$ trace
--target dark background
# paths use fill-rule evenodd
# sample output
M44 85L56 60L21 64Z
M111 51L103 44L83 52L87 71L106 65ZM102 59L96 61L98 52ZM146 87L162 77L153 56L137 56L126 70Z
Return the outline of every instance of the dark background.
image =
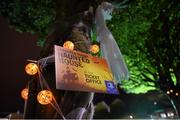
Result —
M23 113L23 109L24 101L21 97L20 93L23 88L25 88L26 85L28 81L28 76L25 72L24 68L27 63L27 59L35 59L38 57L41 48L36 45L36 44L38 37L29 33L19 33L14 30L14 28L10 27L7 20L1 17L0 18L0 49L1 53L0 60L1 66L0 73L0 116L1 118L2 114L6 114L19 111L18 110Z

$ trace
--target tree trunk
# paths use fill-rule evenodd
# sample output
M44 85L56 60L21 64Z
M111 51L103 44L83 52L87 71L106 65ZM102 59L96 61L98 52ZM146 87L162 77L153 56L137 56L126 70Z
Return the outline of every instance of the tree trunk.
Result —
M57 11L57 18L54 25L53 24L52 29L47 37L47 39L44 47L39 58L47 57L48 56L52 54L53 54L54 44L58 45L62 46L62 45L67 39L72 41L75 45L75 50L87 53L89 53L89 49L91 41L90 40L90 32L93 24L94 18L94 14L91 8L89 11L86 11L78 13L79 11L75 10L77 13L75 14L71 14L75 11L68 11L69 5L71 1L67 0L69 1L61 0L63 1L59 1L58 5L60 5L60 6ZM78 113L73 111L74 110L82 107L87 109L91 113L86 112L86 117L84 114L84 118L92 118L93 107L92 106L91 102L93 98L94 93L88 92L65 91L61 90L56 90L55 73L55 67L54 62L53 64L49 64L44 68L42 73L45 79L49 85L62 111L65 118L72 119L74 118L79 119L78 117ZM24 118L62 118L62 116L58 114L56 110L50 105L41 105L37 102L36 97L38 93L41 89L39 83L39 79L31 80L31 84L29 84L29 91L33 94L33 98L30 94L26 105ZM83 6L82 6L84 11L84 9L88 10L89 7L92 0L89 0L89 3L87 2L82 2L87 4L88 3L85 7ZM71 4L71 6L75 7L76 2L75 4ZM76 0L77 3L78 0Z

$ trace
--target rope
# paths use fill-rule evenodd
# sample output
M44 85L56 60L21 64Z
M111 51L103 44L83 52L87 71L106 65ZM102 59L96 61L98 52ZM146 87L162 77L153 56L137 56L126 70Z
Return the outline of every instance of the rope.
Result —
M43 58L39 60L38 59L38 64L42 67L40 68L44 68L47 64L47 63L54 62L55 57L54 53L53 55L51 55L47 57Z

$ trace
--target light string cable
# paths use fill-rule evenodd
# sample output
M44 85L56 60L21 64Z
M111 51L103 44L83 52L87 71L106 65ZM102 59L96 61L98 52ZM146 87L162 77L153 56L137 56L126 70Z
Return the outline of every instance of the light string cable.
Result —
M85 112L87 111L85 107L79 107L73 110L68 114L67 113L66 118L69 118L69 116L73 117L72 116L75 117L72 119L76 119L81 120L82 119ZM76 116L74 116L74 115L75 115Z
M51 55L47 57L43 58L39 60L38 61L38 62L42 69L43 68L48 64L46 63L54 62L55 55L53 55L55 54Z
M53 58L54 60L54 55L50 55L52 56L49 56L45 58L43 58L38 61L38 65L39 65L42 70L44 66L45 67L48 62L52 62ZM40 82L40 83L41 88L42 90L44 85L45 87L46 88L51 91L51 90L47 82L42 74L40 70L39 69L38 75ZM56 100L53 95L53 98L54 104L52 103L50 103L52 106L64 120L65 120L65 118Z

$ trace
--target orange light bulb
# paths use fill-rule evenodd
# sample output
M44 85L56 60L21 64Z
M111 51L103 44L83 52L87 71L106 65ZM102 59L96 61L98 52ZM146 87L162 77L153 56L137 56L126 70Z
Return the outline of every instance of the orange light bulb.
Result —
M90 46L90 51L94 54L98 53L100 49L99 46L100 45L94 44Z
M63 47L71 50L74 50L74 43L70 41L66 41L63 45Z
M28 63L25 68L26 73L29 75L35 75L38 71L39 70L37 64L33 63Z
M28 88L24 88L21 92L21 97L25 100L29 99L28 98L29 91Z
M37 99L40 104L45 105L46 105L52 102L53 98L53 95L51 91L47 90L43 90L39 92L37 96Z

